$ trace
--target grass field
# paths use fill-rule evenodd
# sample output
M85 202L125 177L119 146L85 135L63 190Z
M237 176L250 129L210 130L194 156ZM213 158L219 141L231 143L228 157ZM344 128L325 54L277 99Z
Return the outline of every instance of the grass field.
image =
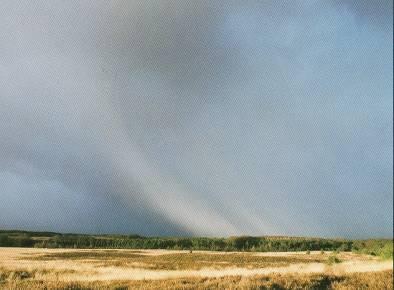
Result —
M21 248L0 248L0 289L218 289L327 289L392 289L392 276L393 270L392 261L383 261L376 257L346 252L341 253L323 252L295 252L257 253L235 252L149 250L47 249Z

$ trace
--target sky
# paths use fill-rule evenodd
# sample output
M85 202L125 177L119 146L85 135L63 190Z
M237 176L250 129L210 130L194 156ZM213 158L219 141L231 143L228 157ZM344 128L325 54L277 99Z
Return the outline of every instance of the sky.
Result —
M0 228L88 233L119 233L166 236L286 235L360 238L393 236L393 5L391 0L208 1L174 0L114 1L4 0L0 12Z

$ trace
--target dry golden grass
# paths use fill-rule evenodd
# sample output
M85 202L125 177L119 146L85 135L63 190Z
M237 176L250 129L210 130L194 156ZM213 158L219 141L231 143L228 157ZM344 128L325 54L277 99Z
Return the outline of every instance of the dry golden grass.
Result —
M0 288L5 289L377 289L393 289L393 270L379 272L346 274L344 275L306 274L302 275L286 274L257 275L248 277L238 276L228 276L212 278L201 278L193 277L162 280L110 281L80 282L47 281L34 279L18 274L10 273L11 278L6 278L0 284Z
M309 253L240 253L200 252L153 250L95 250L0 248L0 289L326 289L392 289L392 261L380 261L374 257L349 253L341 253L337 255L341 263L327 264L332 253L321 254L317 252Z
M276 267L299 263L313 263L324 262L326 257L318 255L312 256L307 255L267 256L256 255L252 253L230 253L223 255L204 253L171 253L164 255L147 255L141 252L131 251L123 252L116 250L104 250L100 251L77 251L50 253L30 258L33 260L44 261L51 260L86 261L89 263L94 263L98 266L112 266L162 270L196 270L209 267L214 269L233 268L235 267L253 269L276 266Z

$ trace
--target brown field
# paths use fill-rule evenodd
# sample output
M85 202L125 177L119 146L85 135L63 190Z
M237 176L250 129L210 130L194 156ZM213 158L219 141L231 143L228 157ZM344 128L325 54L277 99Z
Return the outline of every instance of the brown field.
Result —
M12 248L0 248L0 289L7 289L306 289L393 289L393 261L382 261L375 257L350 253L340 253L336 254L328 253L312 252L308 254L304 252L270 253L221 252L193 251L147 250L91 250Z

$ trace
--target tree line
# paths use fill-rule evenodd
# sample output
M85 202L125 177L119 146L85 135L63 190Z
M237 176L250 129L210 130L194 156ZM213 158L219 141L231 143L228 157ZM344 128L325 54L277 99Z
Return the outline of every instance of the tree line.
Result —
M15 231L0 231L0 247L26 247L49 248L82 248L97 249L101 248L114 249L161 249L186 250L240 251L272 252L283 251L351 251L380 256L387 258L392 258L393 254L393 240L389 239L361 240L313 238L291 237L263 237L241 236L225 238L191 237L144 237L136 235L95 235L63 234L47 232L43 233L37 232Z

